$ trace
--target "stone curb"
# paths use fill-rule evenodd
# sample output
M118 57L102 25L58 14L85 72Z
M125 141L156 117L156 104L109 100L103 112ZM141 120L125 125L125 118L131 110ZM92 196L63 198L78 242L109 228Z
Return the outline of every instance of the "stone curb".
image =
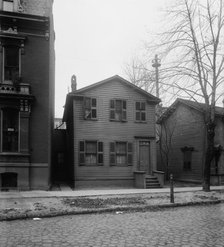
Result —
M110 213L114 213L121 214L124 212L135 212L152 211L156 211L168 208L181 207L189 206L210 205L215 204L224 203L224 199L220 199L218 200L212 200L196 202L175 203L171 203L158 205L148 205L140 207L135 207L131 206L127 207L120 207L120 206L112 208L108 208L90 209L84 210L84 209L73 211L63 211L47 212L39 213L41 212L31 213L21 213L17 215L5 216L0 216L0 221L5 221L22 220L34 218L47 218L59 216L77 215L88 214L95 214Z

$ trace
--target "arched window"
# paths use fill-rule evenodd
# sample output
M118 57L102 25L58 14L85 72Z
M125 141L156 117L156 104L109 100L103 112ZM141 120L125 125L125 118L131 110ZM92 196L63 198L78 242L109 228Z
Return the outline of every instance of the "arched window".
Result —
M2 152L18 152L19 150L19 144L18 146L19 140L19 114L18 110L9 108L4 108L2 111L3 114L2 115L3 119L2 124Z

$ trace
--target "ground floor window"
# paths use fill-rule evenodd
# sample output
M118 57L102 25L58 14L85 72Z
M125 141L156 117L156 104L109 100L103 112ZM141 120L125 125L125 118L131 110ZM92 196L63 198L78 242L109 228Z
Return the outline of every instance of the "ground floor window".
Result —
M194 150L194 148L193 147L189 147L185 146L186 147L181 148L181 150L183 153L183 170L188 171L190 171L192 167L192 153Z
M115 166L125 166L132 165L132 143L128 142L111 142L110 145L110 165Z
M103 165L103 142L95 141L80 141L79 144L79 164L82 165L92 166L97 165Z
M6 108L2 110L2 115L3 119L2 124L2 152L18 152L19 146L18 141L19 143L19 130L18 132L19 126L19 114L18 110L14 109Z

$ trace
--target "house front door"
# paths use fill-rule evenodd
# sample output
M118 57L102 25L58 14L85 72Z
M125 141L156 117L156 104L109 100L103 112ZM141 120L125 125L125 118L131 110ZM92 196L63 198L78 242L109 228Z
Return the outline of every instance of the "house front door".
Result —
M148 141L140 141L139 144L139 171L146 171L144 172L149 173L151 169L150 168L150 142Z

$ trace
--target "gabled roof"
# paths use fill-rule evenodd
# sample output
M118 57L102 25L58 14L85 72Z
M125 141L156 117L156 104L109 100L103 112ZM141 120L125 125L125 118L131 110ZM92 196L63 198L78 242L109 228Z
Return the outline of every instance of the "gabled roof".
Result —
M156 97L142 89L130 82L123 78L118 75L114 75L116 76L113 76L104 80L98 82L85 87L75 91L76 92L73 92L69 93L69 96L81 95L83 93L89 90L94 89L112 81L118 81L132 88L137 91L144 96L149 98L149 100L153 102L158 103L161 101L160 99Z
M164 111L157 121L157 123L160 123L167 118L175 111L176 107L180 104L182 104L186 106L194 109L202 113L204 113L206 109L206 105L204 103L200 103L193 101L183 99L179 98L177 99L176 99L174 103L165 110L167 111ZM216 106L215 109L215 114L218 116L224 116L224 108Z
M107 83L109 83L113 81L118 81L129 87L146 97L148 101L152 102L154 104L158 104L161 100L158 98L149 93L135 85L123 78L118 75L116 75L106 79L90 85L80 89L73 92L68 93L66 99L65 107L63 117L63 121L66 121L66 117L68 113L68 108L70 104L70 100L74 97L82 96L83 94L84 93L92 89L96 89L96 88L101 86Z

